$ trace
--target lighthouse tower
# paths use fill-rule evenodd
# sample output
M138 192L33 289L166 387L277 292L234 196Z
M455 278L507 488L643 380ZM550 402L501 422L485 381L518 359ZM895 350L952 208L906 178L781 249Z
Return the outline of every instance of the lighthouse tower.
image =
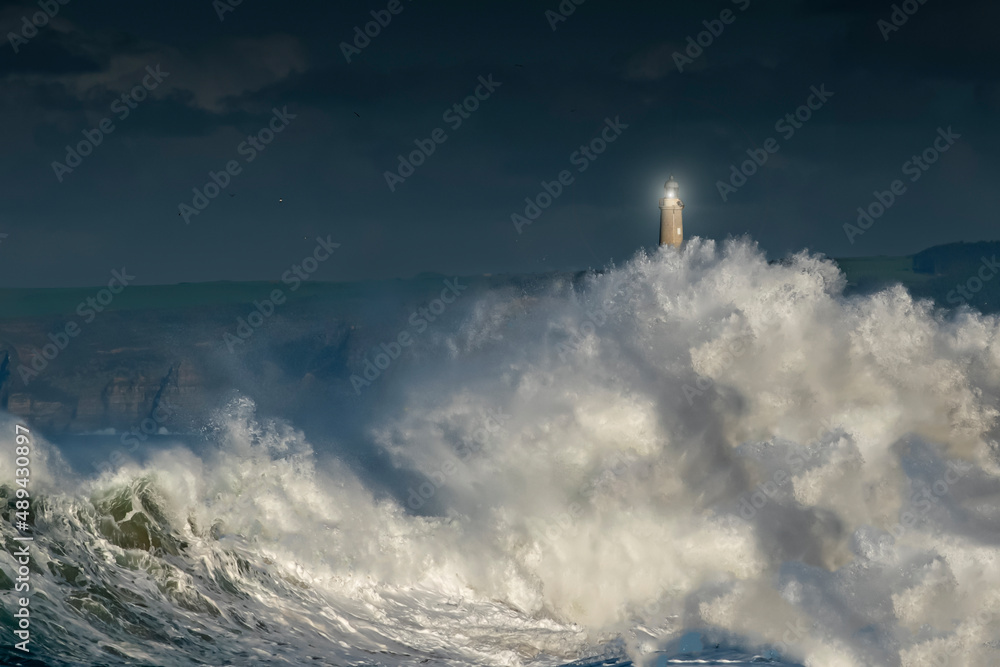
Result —
M682 213L684 205L679 198L679 185L671 175L665 186L665 197L659 200L659 207L661 211L660 238L659 244L662 246L667 245L677 248L681 246L683 239L683 232Z

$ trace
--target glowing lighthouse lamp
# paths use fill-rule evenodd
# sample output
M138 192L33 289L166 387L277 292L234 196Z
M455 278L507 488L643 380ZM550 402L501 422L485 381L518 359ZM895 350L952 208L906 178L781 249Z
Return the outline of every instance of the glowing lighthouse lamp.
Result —
M659 207L661 211L660 237L659 246L670 246L678 249L682 244L683 234L682 212L684 205L679 198L679 185L671 175L665 186L665 197L659 200Z

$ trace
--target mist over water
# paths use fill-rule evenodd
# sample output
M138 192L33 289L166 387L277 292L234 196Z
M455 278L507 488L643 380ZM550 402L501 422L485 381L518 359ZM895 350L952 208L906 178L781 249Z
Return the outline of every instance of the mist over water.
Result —
M701 631L705 648L825 667L994 664L1000 648L1000 513L997 450L1000 385L999 320L970 311L940 312L897 288L868 296L844 297L845 280L833 263L805 253L771 265L748 239L717 245L695 238L680 253L663 249L577 281L555 277L533 296L503 288L470 297L458 327L428 332L409 360L378 381L392 384L366 433L407 482L383 494L334 457L318 452L294 423L259 416L252 397L236 399L209 430L214 448L196 453L183 442L100 478L77 477L61 464L58 450L37 440L32 474L37 514L32 632L48 664L327 664L554 665L600 657L650 666L691 653L684 632ZM4 451L12 450L14 418L0 418ZM2 457L0 479L13 480L13 457ZM0 567L13 579L14 561L3 552ZM14 593L3 592L6 627Z

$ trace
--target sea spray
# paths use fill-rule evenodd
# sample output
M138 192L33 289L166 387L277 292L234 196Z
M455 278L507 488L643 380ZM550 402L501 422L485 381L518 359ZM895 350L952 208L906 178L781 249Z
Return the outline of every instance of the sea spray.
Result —
M562 664L595 655L627 654L638 664L652 664L689 629L704 629L760 655L778 653L807 665L978 665L995 663L1000 614L996 511L1000 325L973 311L943 312L896 287L869 296L843 297L844 278L832 262L805 252L773 264L747 239L717 245L695 239L681 252L658 250L575 282L556 277L530 297L510 288L469 297L456 328L436 333L411 363L396 370L366 433L398 470L442 483L419 513L406 506L406 485L390 494L368 486L346 463L322 455L293 424L257 415L250 397L239 398L217 417L214 452L196 453L180 445L92 480L74 480L64 472L37 472L55 481L38 510L40 588L31 634L45 657L108 663L191 664L192 660L300 664L315 657L329 663L493 665ZM473 457L462 454L491 413L506 417ZM0 458L0 478L10 479L12 461ZM584 326L599 309L607 318L598 326ZM762 504L741 513L741 498Z

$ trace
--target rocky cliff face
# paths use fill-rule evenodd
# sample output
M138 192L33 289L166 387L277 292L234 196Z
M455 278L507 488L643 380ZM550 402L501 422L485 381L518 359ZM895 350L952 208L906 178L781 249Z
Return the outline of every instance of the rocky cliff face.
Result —
M358 408L357 395L350 379L379 345L407 328L409 315L441 294L444 276L427 275L412 280L350 285L312 284L292 295L269 315L252 315L276 285L236 283L221 286L131 287L106 310L87 322L64 304L76 305L88 292L60 293L58 306L45 307L43 289L29 301L23 294L0 294L0 408L22 417L49 435L131 430L149 419L172 432L190 432L208 425L214 412L238 394L252 397L260 408L305 421L322 413L347 413ZM470 294L486 288L530 289L533 278L462 280ZM476 299L463 295L434 325L445 332ZM3 313L5 302L23 311L56 310L48 314ZM365 401L376 400L381 387L366 392ZM79 329L73 337L65 335L76 324Z
M92 432L109 429L127 431L154 415L158 406L170 406L156 414L157 425L172 431L198 429L234 390L257 388L270 381L286 398L295 395L310 375L322 370L324 357L339 357L350 328L317 312L313 308L299 303L273 319L230 352L222 336L227 331L235 334L238 319L251 311L243 305L209 309L137 310L103 313L67 342L60 335L68 320L58 317L38 317L0 321L0 407L51 434ZM276 353L290 346L298 349L294 355Z

